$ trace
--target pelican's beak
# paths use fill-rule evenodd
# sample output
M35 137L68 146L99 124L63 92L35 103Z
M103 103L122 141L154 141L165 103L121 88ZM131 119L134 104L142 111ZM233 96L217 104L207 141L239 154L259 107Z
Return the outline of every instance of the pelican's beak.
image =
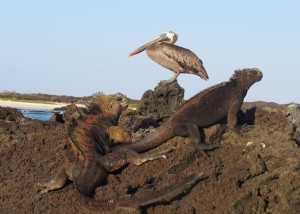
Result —
M160 36L145 44L132 52L128 54L129 57L139 53L143 51L148 47L153 44L159 42L166 40L168 40L168 39L165 34L164 34L160 35Z

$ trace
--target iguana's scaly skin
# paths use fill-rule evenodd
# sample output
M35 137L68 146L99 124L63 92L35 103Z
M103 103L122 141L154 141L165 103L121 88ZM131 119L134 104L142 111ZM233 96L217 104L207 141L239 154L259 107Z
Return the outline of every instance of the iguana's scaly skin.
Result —
M109 127L116 126L119 117L124 107L114 97L102 95L98 95L88 107L86 111L76 107L76 105L71 105L64 114L64 118L69 139L66 147L68 160L59 171L54 179L48 182L38 183L37 186L47 187L41 191L42 193L61 188L65 185L68 179L74 182L79 193L87 196L91 196L96 188L106 179L108 173L121 167L128 163L139 165L146 161L164 157L162 154L169 151L161 151L153 154L139 155L135 152L127 149L117 152L110 153L112 145L111 136L109 136ZM124 130L118 129L114 133L121 131L117 134L121 140L123 135L127 134Z
M203 128L219 123L223 119L227 117L227 123L229 128L236 130L237 122L237 114L240 109L247 92L252 85L262 79L263 75L259 69L253 68L249 68L235 71L234 75L230 79L230 80L211 87L199 93L187 101L162 125L143 139L127 145L116 148L116 150L127 148L139 152L147 151L155 147L176 136L189 136L194 146L205 154L205 151L212 150L218 147L218 145L201 142L201 135L203 132Z
M121 201L115 201L115 207L111 200L107 202L103 201L98 202L90 198L98 186L106 179L109 172L116 170L128 163L139 165L147 161L161 158L165 158L164 154L172 149L145 154L140 155L133 151L125 148L119 151L111 152L112 143L111 138L124 139L123 135L128 135L125 131L118 128L113 131L116 136L113 137L109 135L109 128L116 125L119 117L123 109L122 105L113 97L109 97L104 95L99 95L89 106L87 110L80 109L73 105L69 106L68 110L64 114L64 118L69 139L66 147L68 160L61 168L53 180L46 182L42 182L35 185L45 187L40 193L43 193L64 187L68 180L72 180L80 194L80 198L79 203L81 207L92 210L100 209L99 210L127 209L129 205L138 208L140 204L145 204L164 199L164 194L168 194L172 191L184 190L201 178L201 174L195 174L189 179L184 180L179 184L161 191L142 197L126 198L128 206Z

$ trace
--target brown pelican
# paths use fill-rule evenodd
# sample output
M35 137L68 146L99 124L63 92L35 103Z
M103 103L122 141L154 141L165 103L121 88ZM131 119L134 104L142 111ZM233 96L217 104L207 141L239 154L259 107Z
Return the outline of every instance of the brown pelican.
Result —
M153 40L140 47L134 51L129 54L129 57L133 55L137 54L145 50L150 58L159 64L168 69L174 72L174 74L172 78L168 80L163 82L167 83L171 83L176 80L176 79L180 73L187 73L194 74L199 76L206 81L209 78L203 65L202 61L191 51L182 47L174 45L178 38L177 34L171 31L167 31L162 34Z

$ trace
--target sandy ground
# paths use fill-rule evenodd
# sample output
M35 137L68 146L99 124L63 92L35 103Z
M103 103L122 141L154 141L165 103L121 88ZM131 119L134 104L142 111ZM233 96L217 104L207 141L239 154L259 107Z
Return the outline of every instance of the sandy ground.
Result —
M51 110L55 108L58 108L63 107L68 105L68 103L59 103L49 104L35 103L23 102L19 102L7 100L8 101L0 100L0 106L3 107L20 108L40 109L44 109Z

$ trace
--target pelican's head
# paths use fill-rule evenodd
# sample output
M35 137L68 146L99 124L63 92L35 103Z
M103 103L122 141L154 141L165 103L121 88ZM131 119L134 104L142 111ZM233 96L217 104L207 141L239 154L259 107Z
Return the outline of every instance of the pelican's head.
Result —
M165 42L170 44L174 44L177 40L178 37L177 34L171 31L167 31L165 32L156 38L142 46L137 49L129 54L128 56L130 57L131 56L139 53L143 51L153 44L159 42Z
M160 35L161 38L166 38L166 40L163 40L166 42L171 44L175 44L175 42L176 42L178 38L177 34L171 31L167 31Z

